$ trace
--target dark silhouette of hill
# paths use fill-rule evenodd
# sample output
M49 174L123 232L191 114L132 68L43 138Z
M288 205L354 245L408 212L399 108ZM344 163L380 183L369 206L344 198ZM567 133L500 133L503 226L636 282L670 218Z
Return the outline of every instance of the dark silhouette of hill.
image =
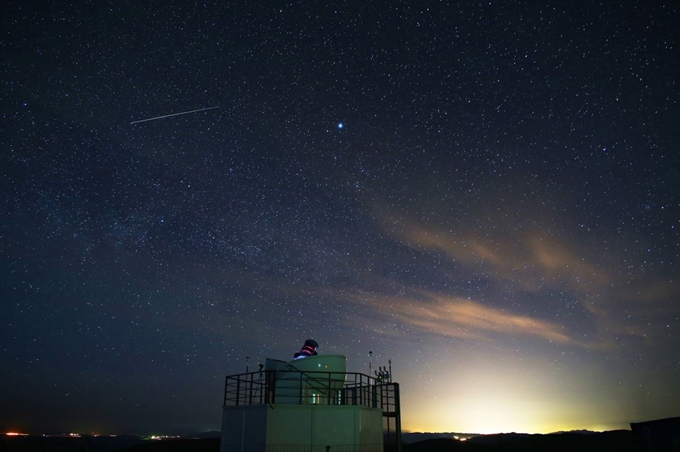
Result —
M431 438L411 443L403 443L403 452L494 452L498 451L527 452L640 452L645 451L644 446L636 444L632 431L621 430L600 433L594 432L568 432L543 435L539 434L504 434L476 436L466 441L461 441L451 438ZM2 438L0 445L0 452L48 452L98 451L113 452L117 451L128 452L218 452L220 439L216 437L172 439L157 441L144 441L138 437L95 438L41 437Z
M438 439L442 438L449 439L454 439L455 437L462 438L469 438L475 436L480 436L480 434L470 433L442 432L438 433L416 432L406 432L402 434L402 441L409 444L430 439Z
M178 439L155 441L137 445L124 450L124 452L219 452L220 438L214 438L194 439Z
M499 450L507 450L532 452L536 451L565 452L570 451L591 452L637 452L641 450L636 444L631 431L625 430L603 432L568 432L543 435L537 434L510 434L488 435L472 438L467 442L492 446Z
M403 452L493 452L499 450L497 447L483 444L479 444L468 441L461 441L450 438L433 438L409 444L403 444L402 448Z
M477 436L465 441L461 441L448 438L437 438L420 441L410 444L404 444L403 448L404 452L487 452L502 451L525 452L636 452L645 451L642 447L636 444L631 432L627 430L600 432L559 433L543 435L539 434L504 434Z
M107 436L80 436L74 437L63 435L52 435L46 436L40 435L18 436L15 437L0 435L0 451L5 452L66 452L83 451L87 452L92 451L117 452L127 449L133 446L145 442L141 437L128 435L121 435L113 437Z

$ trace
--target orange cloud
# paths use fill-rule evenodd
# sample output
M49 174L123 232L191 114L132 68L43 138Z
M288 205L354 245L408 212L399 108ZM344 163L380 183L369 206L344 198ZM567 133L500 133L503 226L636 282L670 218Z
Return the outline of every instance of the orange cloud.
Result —
M578 248L569 241L535 228L528 230L514 228L500 220L491 227L487 224L483 228L473 229L463 224L449 229L441 222L435 227L423 224L405 215L391 212L380 217L382 228L404 245L416 250L429 253L440 253L450 260L488 278L504 283L503 288L509 283L519 289L536 293L547 293L557 289L578 301L592 316L599 333L588 343L573 339L558 325L537 319L509 314L468 300L453 298L446 299L433 297L427 308L412 308L422 304L419 299L405 300L396 304L395 318L423 330L454 337L479 338L486 332L529 334L558 342L576 344L590 348L607 348L618 342L621 335L638 338L649 344L667 332L650 327L669 314L669 307L675 305L668 299L678 293L679 284L669 280L651 280L643 273L635 275L617 270L620 260L604 250Z
M502 232L502 226L495 235L472 232L461 229L457 232L423 226L410 219L401 218L397 219L385 216L382 223L385 229L404 244L414 249L439 251L448 256L451 260L466 264L474 269L492 271L495 278L508 281L526 290L536 291L556 284L565 285L582 294L598 293L603 287L610 283L611 278L581 256L570 246L557 238L535 230L525 232L516 230L509 232Z
M489 333L514 334L532 336L560 343L580 344L566 333L563 327L555 323L532 317L520 315L485 306L470 300L453 297L445 297L425 292L420 292L421 298L412 298L404 297L396 298L383 296L379 297L368 297L357 294L354 301L359 301L368 304L387 321L391 319L428 333L460 338L471 338L482 339L488 337Z

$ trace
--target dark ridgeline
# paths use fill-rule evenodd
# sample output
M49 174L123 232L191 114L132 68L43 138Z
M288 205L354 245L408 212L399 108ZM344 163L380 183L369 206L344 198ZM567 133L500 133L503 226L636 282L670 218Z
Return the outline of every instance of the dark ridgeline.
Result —
M516 433L478 436L465 441L446 438L438 438L421 441L411 444L405 444L403 452L473 452L480 451L547 452L642 452L646 450L635 442L631 432L626 429L599 433L595 432L579 433L572 432L548 434L514 434Z
M569 432L543 435L539 434L505 434L477 436L465 441L461 441L449 438L433 438L403 445L403 452L499 452L503 451L524 452L647 452L646 446L636 441L631 431L625 430L598 433L594 432L580 433ZM27 437L3 437L0 441L0 452L146 452L219 452L219 438L183 439L174 439L158 441L144 441L138 437L119 437L115 438L101 437L50 437L31 436ZM282 447L280 451L274 450L269 452L307 452L306 448ZM346 449L340 452L351 452ZM332 447L328 452L334 452Z
M140 437L131 435L105 436L87 436L49 435L45 436L41 435L15 436L0 435L0 452L115 452L122 451L146 441Z
M219 452L220 438L205 438L203 439L177 439L157 441L150 443L140 444L124 450L124 452Z

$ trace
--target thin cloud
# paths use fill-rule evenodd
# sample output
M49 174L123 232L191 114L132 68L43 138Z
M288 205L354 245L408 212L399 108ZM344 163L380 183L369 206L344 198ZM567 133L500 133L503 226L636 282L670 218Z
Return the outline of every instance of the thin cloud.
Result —
M582 345L586 345L570 337L562 325L533 317L521 315L490 307L470 300L453 297L445 297L421 291L418 296L406 297L373 296L358 293L354 295L354 301L367 304L387 322L394 321L413 327L425 333L461 338L485 339L496 333L511 335L531 336L558 343Z
M486 332L529 334L562 343L571 343L590 348L610 348L618 336L624 335L639 338L648 343L659 332L651 331L649 319L669 315L668 298L677 292L678 283L662 280L648 281L643 278L621 280L615 255L595 249L584 250L557 236L545 233L536 228L527 231L503 226L500 220L493 230L473 231L464 225L448 230L441 226L433 227L414 220L405 215L388 212L380 217L380 227L405 246L419 251L441 253L454 263L497 283L497 288L530 292L537 296L553 297L555 291L577 301L590 314L597 332L588 336L592 342L584 342L569 335L568 330L554 323L519 315L515 315L464 299L433 297L432 305L426 309L412 307L421 304L419 300L403 300L395 305L395 314L400 320L425 330L457 337L478 337ZM587 256L595 256L600 262L595 262Z
M610 282L610 278L572 250L558 239L535 231L523 234L517 232L504 239L486 236L482 237L472 233L457 234L428 229L412 224L408 228L394 235L406 245L415 249L440 251L445 254L453 261L464 263L472 267L493 269L496 278L510 281L527 290L537 290L556 283L565 284L582 293L589 293L602 287Z

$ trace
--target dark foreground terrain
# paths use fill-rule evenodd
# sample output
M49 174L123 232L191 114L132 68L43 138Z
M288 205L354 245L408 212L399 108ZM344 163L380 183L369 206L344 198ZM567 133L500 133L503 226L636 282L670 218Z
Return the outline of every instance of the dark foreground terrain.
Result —
M488 435L473 437L466 441L460 441L445 438L431 439L404 445L403 452L470 452L483 451L492 452L496 451L531 452L570 452L574 451L583 452L642 452L646 450L635 443L632 432L625 430L597 433L559 433L546 435L536 434L510 434Z
M444 438L434 438L403 445L402 452L494 452L498 451L527 452L565 452L569 451L590 452L644 452L646 449L635 444L632 433L626 430L598 433L562 433L546 435L512 434L489 435L474 437L466 441ZM146 441L122 438L106 441L90 438L24 437L22 438L2 438L0 444L0 452L114 452L118 451L131 452L219 452L219 438L189 439L178 439L158 441ZM297 452L294 447L286 447L286 452ZM308 448L300 448L300 452L307 452Z
M2 436L0 440L0 452L117 452L121 451L130 452L163 452L167 451L206 452L217 452L219 448L219 438L188 439L156 440L145 440L140 437L134 436L100 437L33 436L7 437Z

